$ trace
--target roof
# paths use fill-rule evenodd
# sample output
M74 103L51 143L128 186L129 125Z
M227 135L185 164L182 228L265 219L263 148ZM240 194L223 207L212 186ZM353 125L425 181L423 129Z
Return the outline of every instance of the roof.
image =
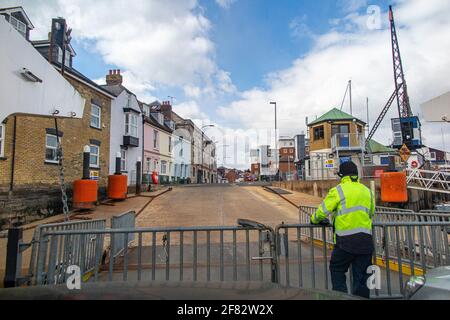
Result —
M117 96L118 96L124 91L131 95L136 96L135 94L122 85L120 84L116 85L99 85L103 88L109 92Z
M34 29L34 26L29 18L26 13L22 6L15 6L17 7L0 8L0 12L10 13L17 12L21 12L21 13L27 22L27 26L31 29Z
M327 121L348 120L355 120L365 124L365 122L355 117L336 108L334 108L329 111L317 119L309 123L308 126Z
M65 73L66 73L79 80L88 84L109 97L114 98L116 97L116 95L111 93L90 79L85 76L80 72L73 68L66 66L65 69ZM61 64L58 62L54 62L52 63L56 68L61 68Z
M165 125L160 124L154 117L151 113L150 116L151 117L146 116L144 117L145 121L146 122L165 131L169 133L171 133L174 131Z
M390 153L399 152L397 151L399 150L388 147L387 147L372 139L370 140L369 141L367 147L367 151L371 153Z

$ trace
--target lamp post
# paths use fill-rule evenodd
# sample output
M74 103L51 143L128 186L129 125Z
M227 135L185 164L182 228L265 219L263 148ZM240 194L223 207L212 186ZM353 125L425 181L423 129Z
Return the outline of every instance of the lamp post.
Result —
M279 182L281 183L281 178L279 164L278 144L277 131L277 102L270 102L271 105L274 105L275 109L275 145L276 163L278 175Z
M203 157L204 149L203 145L204 137L204 133L203 129L206 128L210 127L214 127L214 125L206 125L201 127L202 136L201 143L201 179L200 183L203 183L204 179L203 172L203 162L204 164Z

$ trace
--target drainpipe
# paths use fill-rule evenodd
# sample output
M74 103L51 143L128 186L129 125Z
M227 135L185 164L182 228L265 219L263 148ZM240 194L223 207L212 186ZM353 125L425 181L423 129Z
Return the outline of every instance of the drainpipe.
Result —
M9 195L11 195L13 191L14 181L15 161L16 141L16 132L17 122L17 118L18 117L14 116L13 133L12 152L11 166L10 179Z

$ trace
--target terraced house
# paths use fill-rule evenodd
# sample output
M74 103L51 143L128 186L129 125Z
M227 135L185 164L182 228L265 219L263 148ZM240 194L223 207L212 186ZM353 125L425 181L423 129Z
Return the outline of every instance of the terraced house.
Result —
M60 175L57 152L57 138L61 141L64 157L64 177L70 198L72 181L82 178L82 155L84 146L90 146L90 174L93 179L98 179L99 183L100 195L105 193L107 178L109 171L111 102L115 96L73 68L72 63L76 53L70 47L66 47L64 79L74 88L74 93L82 96L85 100L84 109L82 115L77 115L80 119L63 118L57 121L58 129L56 131L54 117L40 117L25 115L10 116L2 127L1 139L4 150L1 163L0 182L3 191L9 194L8 199L3 202L2 210L16 217L28 217L33 216L40 217L54 213L61 212L61 191L59 185ZM42 55L53 67L56 71L60 72L62 67L62 46L58 32L65 23L64 18L52 19L52 32L47 40L30 42ZM59 94L59 92L49 90L48 95ZM38 80L35 85L40 85Z
M158 174L160 183L170 183L174 182L174 172L173 149L172 133L175 128L173 122L166 119L161 111L161 103L157 101L149 104L143 103L141 104L144 115L144 132L143 136L144 144L144 182L150 182L150 176L155 170Z
M112 94L118 96L112 101L111 116L110 153L110 159L109 174L114 174L116 171L115 164L115 160L118 154L120 154L121 162L121 171L128 176L128 186L134 186L136 179L136 164L139 158L143 157L143 146L142 142L143 126L141 108L138 100L135 94L130 91L122 84L123 78L119 70L110 70L106 78L106 85L101 86Z

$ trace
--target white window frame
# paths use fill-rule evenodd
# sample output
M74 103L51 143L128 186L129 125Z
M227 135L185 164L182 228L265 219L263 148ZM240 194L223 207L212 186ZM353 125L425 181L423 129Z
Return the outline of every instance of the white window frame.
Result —
M5 142L5 125L1 124L0 125L0 157L4 157L4 152L5 146L4 148Z
M93 103L91 105L91 113L90 122L90 126L94 128L101 129L101 118L102 108L99 106ZM94 123L93 125L93 118L99 119L98 120L98 125L97 127ZM99 112L98 115L93 112L96 109L98 109Z
M154 130L153 135L153 148L156 149L158 148L158 142L157 144L158 138L158 131L156 130Z
M163 160L161 160L161 175L166 175L167 173L167 161Z
M48 163L59 163L57 155L57 154L58 136L51 134L46 134L45 141L45 162ZM47 149L51 149L55 151L55 159L53 160L49 159L48 160L46 156L47 152ZM56 138L56 146L52 146L48 145L47 139L50 137L55 138Z
M135 114L131 112L125 114L125 135L133 137L138 138L138 116Z
M100 146L91 144L90 147L90 167L97 168L99 168L100 152ZM93 156L96 156L96 160L97 159L95 164L91 163L93 162L91 161ZM96 149L97 151L96 153L92 151L94 150L92 149Z
M20 33L24 36L26 36L26 32L27 28L26 29L26 24L12 16L13 15L10 15L10 19L9 21L12 26ZM22 28L23 28L23 30L19 30Z
M121 170L122 172L126 172L127 171L126 167L127 169L127 160L126 149L122 149L120 150L121 156Z

